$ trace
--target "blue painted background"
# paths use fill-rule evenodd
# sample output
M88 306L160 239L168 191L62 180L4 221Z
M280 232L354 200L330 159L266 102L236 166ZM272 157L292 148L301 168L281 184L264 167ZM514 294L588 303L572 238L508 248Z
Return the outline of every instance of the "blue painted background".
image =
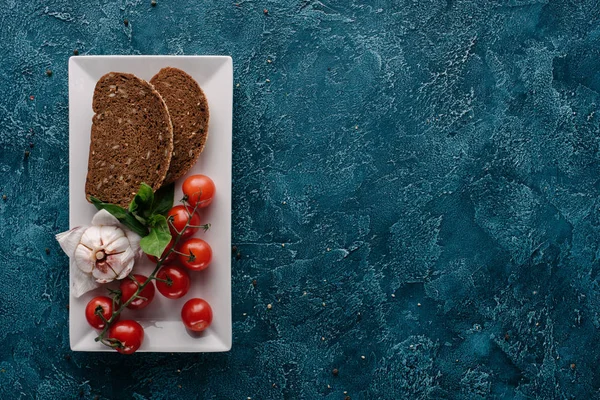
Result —
M149 0L49 1L0 0L0 172L0 277L0 399L124 398L309 399L481 399L591 399L600 397L600 286L600 153L600 7L597 1L475 0L283 1L161 0L152 8ZM80 54L230 54L234 61L233 241L242 258L233 257L234 345L230 354L140 354L129 357L107 354L72 353L68 347L68 263L52 236L68 228L68 123L67 60L77 48Z

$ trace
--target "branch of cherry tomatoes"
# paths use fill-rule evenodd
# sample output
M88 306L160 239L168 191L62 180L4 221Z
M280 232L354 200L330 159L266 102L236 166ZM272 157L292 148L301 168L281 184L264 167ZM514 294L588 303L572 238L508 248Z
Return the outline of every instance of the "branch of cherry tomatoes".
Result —
M144 331L141 325L133 320L119 320L122 312L126 308L137 310L147 307L153 300L155 293L155 286L162 295L170 299L177 299L186 295L190 287L190 277L187 270L200 271L208 267L212 259L212 248L203 239L191 237L201 228L205 231L210 228L210 224L200 225L199 209L209 206L215 194L215 185L209 177L202 175L192 175L185 180L182 188L184 195L181 205L174 206L166 215L172 238L160 258L148 255L149 259L156 263L154 270L148 277L138 274L131 274L121 281L119 290L109 290L110 296L99 296L92 299L88 304L85 311L87 321L94 328L101 331L95 340L123 354L131 354L138 350L143 343ZM194 298L187 301L182 308L181 317L184 325L187 329L198 332L206 329L212 323L212 309L204 299ZM184 268L177 266L178 261Z

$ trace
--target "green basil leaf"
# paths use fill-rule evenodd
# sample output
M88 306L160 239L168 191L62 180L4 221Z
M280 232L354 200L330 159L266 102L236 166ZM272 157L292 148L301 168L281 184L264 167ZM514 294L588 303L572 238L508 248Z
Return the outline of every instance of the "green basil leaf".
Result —
M122 207L114 204L105 203L98 199L90 195L90 200L95 207L99 210L105 210L114 216L124 225L134 232L143 237L148 234L148 229L139 221L135 217L135 216Z
M154 194L154 200L151 209L151 214L160 214L165 215L173 207L174 199L174 190L175 184L171 183L158 189Z
M98 199L93 196L90 196L90 200L95 207L99 210L105 209L107 211L118 219L124 218L127 213L127 210L120 206L108 203L105 203Z
M142 216L147 216L151 214L150 210L152 206L154 199L154 193L152 188L148 185L144 183L141 183L140 188L131 202L129 206L129 212L135 212Z
M165 250L171 239L171 236L166 219L163 215L154 215L150 218L152 226L149 234L141 239L140 246L144 253L160 258Z
M129 213L124 217L125 218L118 220L134 232L143 237L148 234L148 230L146 226L145 226L139 221L136 218L133 214Z

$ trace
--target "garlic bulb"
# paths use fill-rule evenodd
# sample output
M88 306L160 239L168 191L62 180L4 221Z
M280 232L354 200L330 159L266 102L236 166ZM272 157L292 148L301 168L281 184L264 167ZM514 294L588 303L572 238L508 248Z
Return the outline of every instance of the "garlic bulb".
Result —
M101 284L125 278L131 271L137 258L142 254L139 244L140 236L121 225L117 219L105 210L100 210L92 220L92 226L86 227L77 227L55 236L61 247L71 259L71 265L77 268L71 268L73 278L71 287L73 294L77 297Z

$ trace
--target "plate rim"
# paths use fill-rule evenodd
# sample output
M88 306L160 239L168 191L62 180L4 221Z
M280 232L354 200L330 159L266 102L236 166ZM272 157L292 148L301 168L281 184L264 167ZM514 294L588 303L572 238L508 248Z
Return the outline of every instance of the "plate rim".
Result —
M175 59L195 59L200 60L205 59L220 60L224 61L224 65L229 68L226 85L229 93L225 93L226 97L228 118L228 127L227 131L229 151L228 164L230 182L227 219L229 220L227 244L231 248L231 213L232 209L231 192L231 182L233 167L231 150L233 142L233 61L231 56L227 55L71 55L68 62L68 90L69 128L69 229L72 229L71 216L71 202L70 198L71 190L71 171L72 165L71 138L72 130L76 129L71 117L76 108L72 94L73 78L73 68L77 66L84 68L78 61L102 60L133 59L149 59L169 61ZM159 352L184 353L225 352L231 350L233 339L233 328L232 307L233 303L231 287L232 274L231 269L231 258L229 257L227 263L227 273L229 297L228 317L228 329L225 335L214 335L219 344L209 349L200 350L193 348L188 348L161 350L157 348L139 349L138 352L143 353ZM71 351L90 352L106 352L113 353L111 349L99 347L80 348L82 340L74 341L73 332L74 326L71 322L72 318L79 318L74 313L73 302L78 300L70 294L71 274L69 270L69 342ZM107 73L116 68L108 66ZM214 71L224 67L219 65Z

